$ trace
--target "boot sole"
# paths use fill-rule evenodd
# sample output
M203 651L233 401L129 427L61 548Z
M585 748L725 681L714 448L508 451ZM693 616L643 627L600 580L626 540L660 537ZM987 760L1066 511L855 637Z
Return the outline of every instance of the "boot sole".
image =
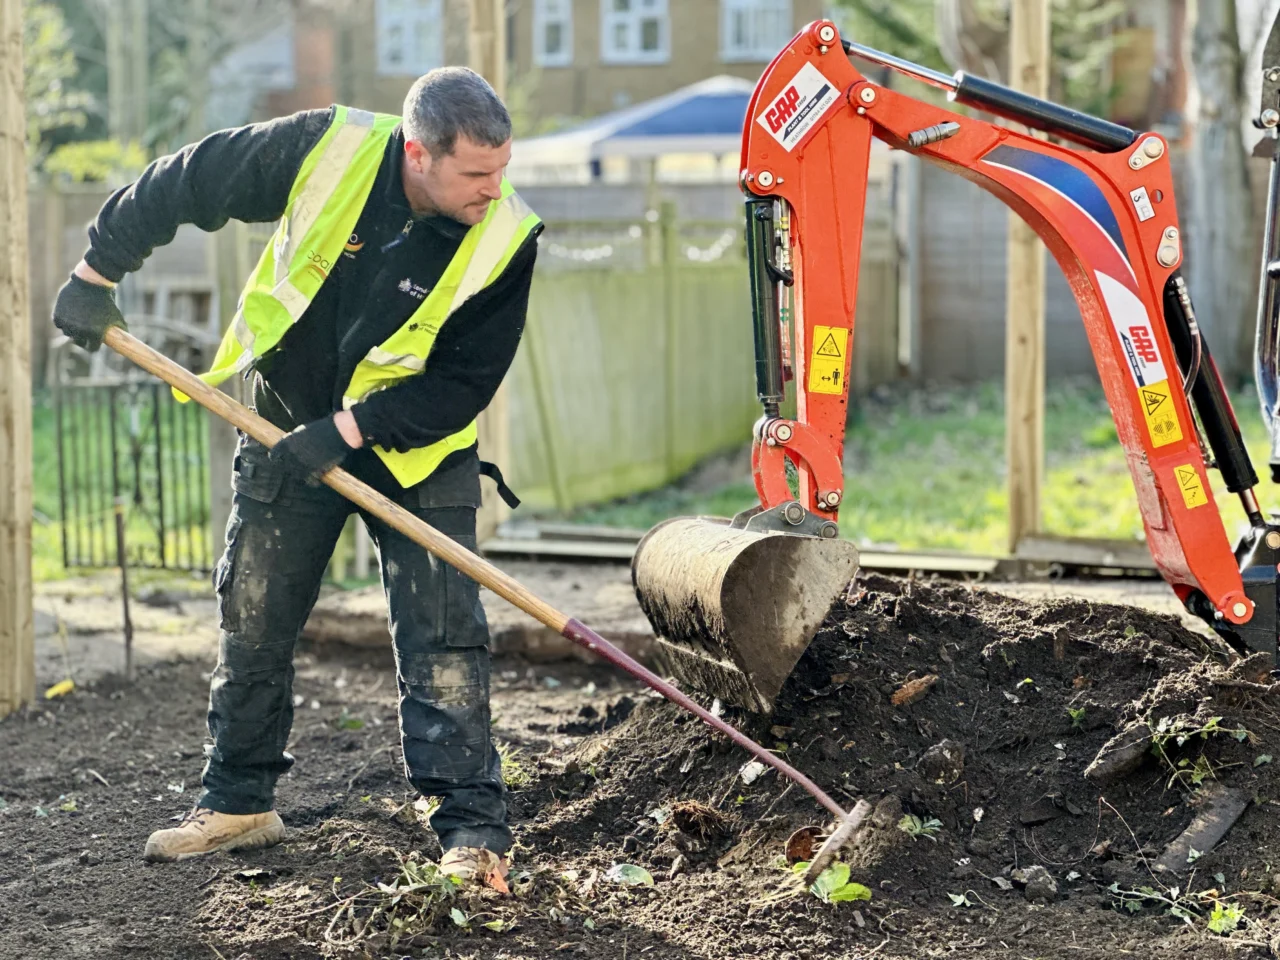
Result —
M266 848L282 842L286 834L283 824L263 826L236 836L219 845L206 850L192 851L171 855L164 855L145 848L143 859L148 862L179 862L204 856L219 852L229 852L237 850Z

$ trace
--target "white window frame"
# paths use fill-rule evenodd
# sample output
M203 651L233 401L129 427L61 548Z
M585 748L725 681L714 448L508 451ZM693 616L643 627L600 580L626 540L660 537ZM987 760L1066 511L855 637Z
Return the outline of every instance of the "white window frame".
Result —
M769 62L782 49L795 33L792 5L791 0L720 0L721 16L721 60L726 63L745 62ZM744 46L736 43L738 17L746 17L749 38ZM770 20L778 31L776 37L768 33Z
M561 67L573 65L573 0L534 0L533 13L533 62L537 67ZM547 27L559 22L562 34L562 50L558 53L550 53L545 48L545 34ZM560 8L558 13L547 8L554 2Z
M601 62L612 65L635 65L664 64L670 62L670 38L671 30L668 0L629 0L632 10L619 12L614 9L615 0L601 0L600 10L601 32ZM659 49L652 51L644 51L639 48L642 21L656 17L659 22ZM629 43L626 49L619 49L613 44L616 28L621 25L628 26ZM646 4L650 4L647 10L641 7Z
M443 0L375 0L376 61L378 74L382 76L419 76L444 63L444 34L445 30ZM420 48L416 42L420 31L428 33L430 40ZM400 61L392 59L398 48Z

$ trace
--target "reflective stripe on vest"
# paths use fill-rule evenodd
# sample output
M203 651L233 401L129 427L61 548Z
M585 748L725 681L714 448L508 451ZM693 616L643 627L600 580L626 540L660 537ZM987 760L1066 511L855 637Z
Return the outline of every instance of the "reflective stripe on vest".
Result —
M423 371L439 331L451 315L468 300L500 277L525 241L541 221L504 178L501 199L492 203L483 221L469 230L437 284L410 318L389 338L369 352L356 368L343 398L347 409L372 392L386 388ZM402 485L409 487L430 475L449 453L469 447L477 441L474 422L457 433L428 446L400 453L375 446L378 456Z
M215 385L244 370L275 347L308 308L355 227L376 177L398 118L338 106L329 129L305 159L292 188L283 219L243 291L237 312L221 343L205 381ZM349 407L369 393L421 372L441 326L461 304L497 279L541 222L504 178L501 199L491 203L484 221L470 228L438 283L406 323L358 364L344 393L344 407ZM476 443L475 423L428 447L399 453L378 447L374 449L403 487L411 486L426 478L449 453Z
M244 370L278 343L290 326L301 318L324 279L348 238L381 165L386 145L398 119L340 105L326 133L308 154L296 178L282 219L245 287L231 325L223 339L209 372L201 377L213 386ZM340 209L335 216L329 205L341 191ZM245 317L256 313L252 325Z

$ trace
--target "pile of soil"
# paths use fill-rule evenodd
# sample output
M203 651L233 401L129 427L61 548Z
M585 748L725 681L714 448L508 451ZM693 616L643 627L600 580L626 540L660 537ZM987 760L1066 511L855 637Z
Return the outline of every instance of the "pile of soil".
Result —
M783 857L785 840L797 828L826 819L813 800L769 771L753 777L742 752L682 712L602 670L495 665L495 730L513 748L514 898L484 891L446 898L400 928L387 886L439 853L399 772L394 693L386 665L300 658L294 770L281 786L278 805L292 835L282 848L151 868L137 859L143 837L185 799L167 791L195 783L207 664L176 664L152 670L130 689L110 682L0 723L0 956L284 957L650 957L657 958L1024 957L1061 958L1270 956L1279 934L1274 815L1280 723L1268 662L1256 656L1224 668L1175 618L1070 599L1031 603L964 586L864 577L831 614L767 718L726 710L727 718L780 751L843 803L866 797L876 810L846 861L871 900L829 904L801 889ZM1187 856L1172 874L1152 870L1208 799L1226 792L1252 802L1220 845ZM1120 732L1138 747L1104 784L1084 775L1104 746ZM1212 888L1246 918L1230 938L1208 931ZM644 868L654 885L617 882L618 864ZM1179 920L1154 895L1171 899L1193 922Z

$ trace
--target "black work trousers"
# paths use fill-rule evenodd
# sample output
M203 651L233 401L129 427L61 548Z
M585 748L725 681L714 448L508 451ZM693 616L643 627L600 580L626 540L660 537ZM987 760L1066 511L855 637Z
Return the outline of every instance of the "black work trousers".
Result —
M243 439L235 459L233 507L227 530L226 550L214 573L220 613L220 656L211 684L202 806L230 814L262 813L273 808L275 783L295 762L286 751L293 715L294 644L317 598L322 576L347 517L358 508L327 486L311 486L284 476L260 443ZM397 666L400 729L406 775L418 792L443 799L430 821L444 848L478 845L503 854L511 845L499 756L490 737L488 628L476 583L375 518L364 517L378 551ZM473 452L455 455L423 483L402 492L401 505L469 549L475 550L475 514L480 498L478 461Z

